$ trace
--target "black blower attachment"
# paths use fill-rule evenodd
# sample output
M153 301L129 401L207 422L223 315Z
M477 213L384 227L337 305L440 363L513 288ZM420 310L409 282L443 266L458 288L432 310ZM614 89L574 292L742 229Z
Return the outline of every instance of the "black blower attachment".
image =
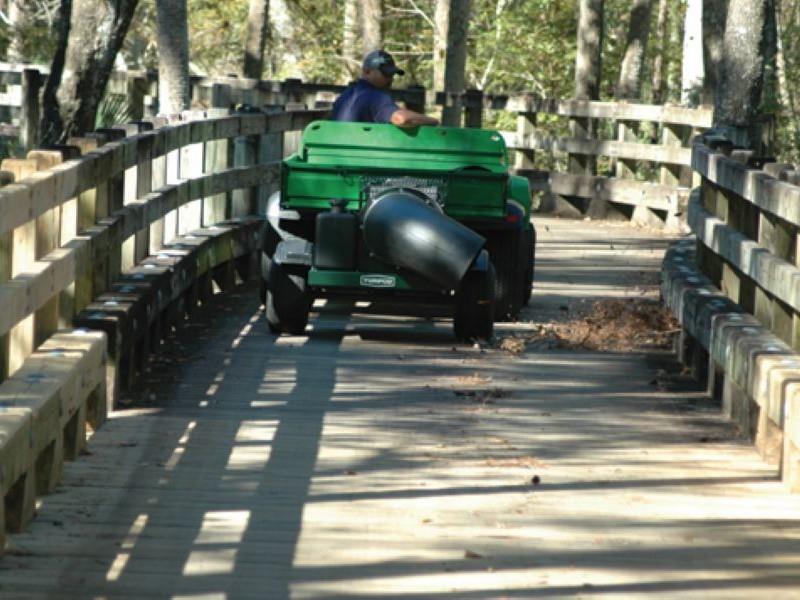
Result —
M430 205L415 192L402 189L394 189L386 192L375 199L366 209L363 216L363 235L367 248L382 261L407 269L421 275L445 289L456 289L486 242L483 237Z

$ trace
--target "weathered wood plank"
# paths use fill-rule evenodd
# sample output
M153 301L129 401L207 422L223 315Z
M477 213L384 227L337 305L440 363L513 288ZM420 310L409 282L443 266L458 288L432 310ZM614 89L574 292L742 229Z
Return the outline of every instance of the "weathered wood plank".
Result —
M568 138L557 138L537 132L528 135L527 143L518 139L516 132L500 132L510 149L519 150L536 150L593 156L605 156L631 160L641 160L674 165L691 165L692 149L678 147L603 140Z

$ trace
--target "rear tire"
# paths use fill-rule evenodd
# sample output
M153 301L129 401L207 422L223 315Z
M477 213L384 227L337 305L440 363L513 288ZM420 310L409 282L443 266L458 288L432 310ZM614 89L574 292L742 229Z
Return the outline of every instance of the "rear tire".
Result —
M462 341L473 341L477 339L490 340L493 335L496 281L494 266L489 262L487 271L468 271L455 294L454 329L455 338Z
M487 248L496 271L496 296L495 315L497 321L516 321L523 303L525 271L522 256L525 251L525 238L524 231L520 229L505 230L501 233L493 235L488 239Z
M283 266L272 260L269 265L269 278L265 286L265 308L266 318L270 331L275 334L288 333L295 335L299 335L303 333L308 322L312 299L307 290L306 279L304 275L290 272Z

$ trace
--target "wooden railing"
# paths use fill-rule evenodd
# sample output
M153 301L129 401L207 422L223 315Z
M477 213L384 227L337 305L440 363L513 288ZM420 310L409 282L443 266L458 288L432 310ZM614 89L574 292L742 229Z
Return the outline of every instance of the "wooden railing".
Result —
M5 510L0 508L0 549L5 532L19 530L33 515L36 495L50 491L58 481L63 460L77 455L85 442L86 427L96 428L147 367L147 354L217 288L224 290L252 272L260 246L262 220L256 217L279 178L280 162L286 149L284 139L303 129L320 112L236 113L218 111L186 113L172 122L157 118L98 131L55 150L33 150L23 159L6 159L2 164L0 199L0 483Z
M776 163L753 155L751 151L737 150L724 138L707 136L694 143L692 164L702 183L693 191L687 219L697 239L696 248L674 248L665 261L663 281L664 296L682 322L685 343L682 350L700 373L708 373L727 413L738 422L744 432L750 433L766 458L781 465L783 476L794 491L800 491L800 303L800 174L793 165Z
M469 90L461 94L434 92L421 87L391 90L396 100L415 110L435 110L437 106L459 106L463 112L462 123L468 127L482 127L486 122L494 123L498 112L511 113L517 122L516 131L502 131L509 147L516 153L515 165L519 173L529 177L534 191L544 193L542 209L551 212L598 217L622 217L649 224L677 226L685 211L691 179L689 143L691 136L711 126L712 112L709 108L693 109L675 106L658 106L619 102L598 102L544 99L533 94L487 95L478 90ZM195 78L191 79L193 106L203 109L248 105L255 107L299 108L327 107L345 87L339 85L304 83L298 80L266 81L238 78ZM17 114L17 124L26 123L23 145L35 142L36 130L29 125L33 118L19 115L38 115L37 84L43 78L42 71L13 69L8 65L0 71L6 82L15 82L0 99L0 109L6 101L28 109L9 108L6 112ZM116 72L112 76L107 93L126 96L134 119L152 116L157 105L157 77L155 73L135 72ZM591 167L599 160L604 161L605 172L597 176ZM7 134L19 131L12 123L5 126ZM561 158L554 167L553 155Z

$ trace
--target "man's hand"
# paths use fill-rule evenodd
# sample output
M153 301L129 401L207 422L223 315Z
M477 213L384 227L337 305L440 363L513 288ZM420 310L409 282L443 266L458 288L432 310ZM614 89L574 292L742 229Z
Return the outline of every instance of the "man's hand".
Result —
M435 126L439 125L439 121L432 117L406 109L398 109L391 115L390 122L394 125L403 128L410 128L424 125Z

